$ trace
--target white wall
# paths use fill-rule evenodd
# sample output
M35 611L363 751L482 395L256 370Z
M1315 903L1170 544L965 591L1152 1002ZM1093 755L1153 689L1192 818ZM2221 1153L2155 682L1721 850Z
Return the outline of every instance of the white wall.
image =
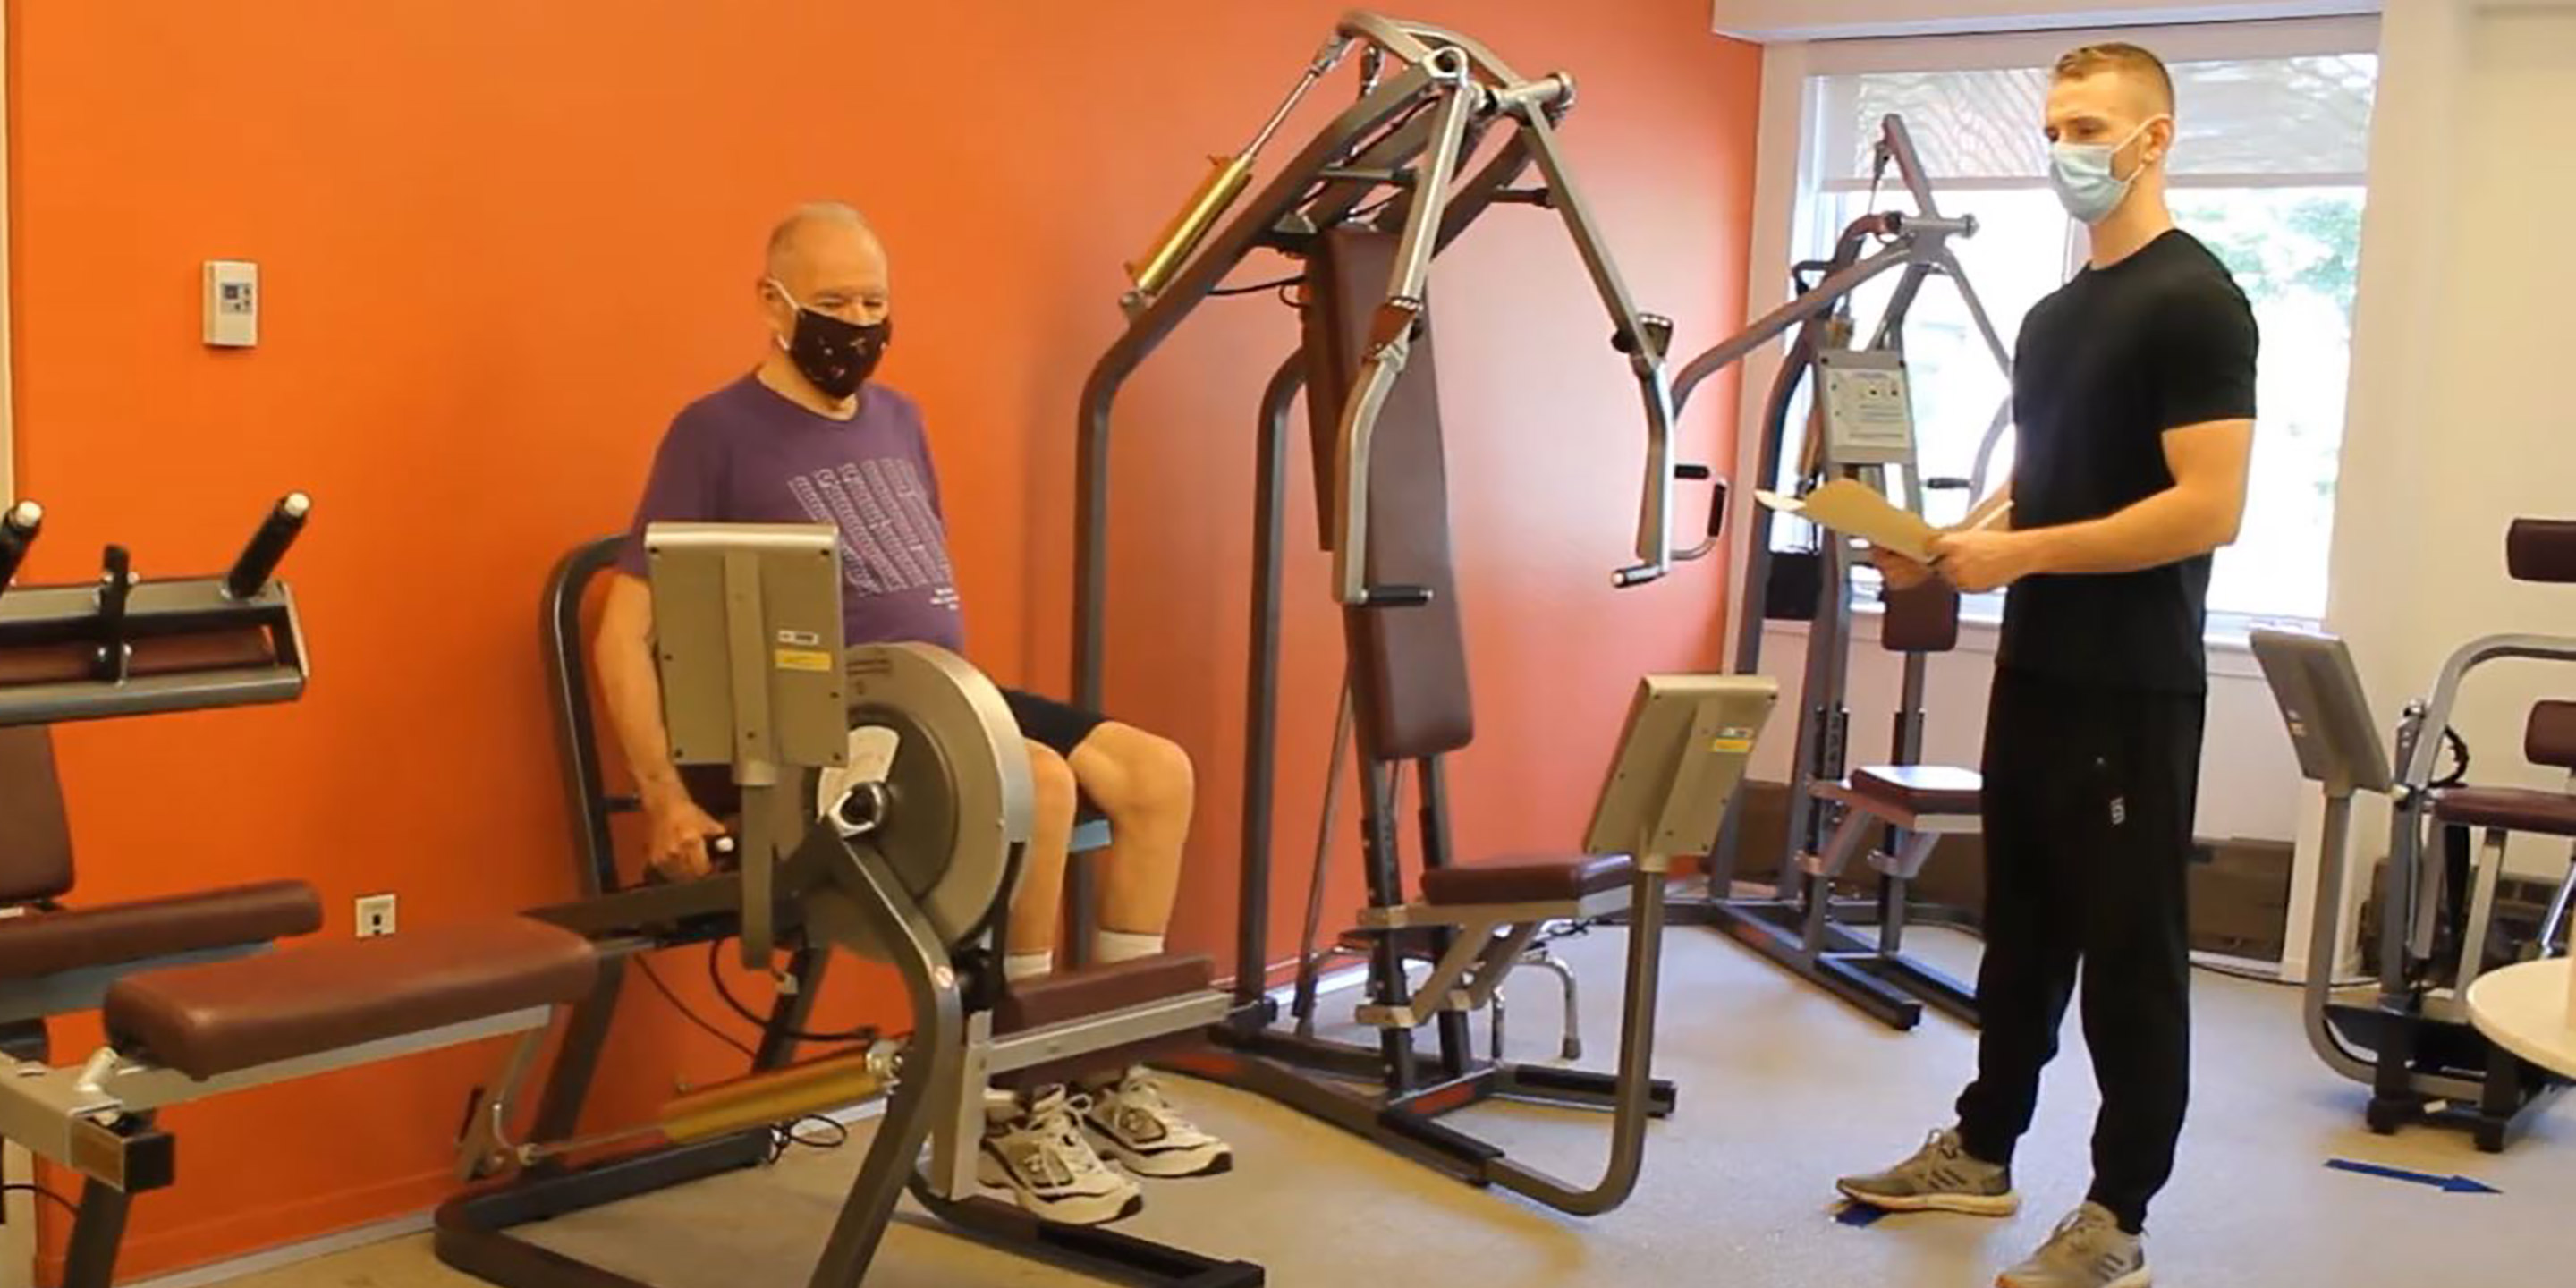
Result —
M1720 33L1763 42L1879 36L1892 36L2297 17L2379 12L2380 0L2127 0L2118 4L2083 1L2049 3L2042 0L1714 0L1713 25Z
M2576 205L2576 167L2543 142L2576 116L2576 0L2483 4L2465 0L2398 0L2387 7L2354 347L2353 377L2334 540L2328 627L2348 640L2379 716L2392 721L2406 700L2429 689L2445 656L2472 636L2513 630L2576 635L2576 586L2521 586L2504 576L2504 526L2515 515L2576 517L2576 409L2550 385L2566 358L2560 328L2576 289L2558 213ZM2475 676L2454 723L2475 748L2478 781L2550 786L2563 778L2520 763L2521 715L2537 696L2576 697L2576 668L2520 664ZM2566 845L2518 842L2513 867L2535 874L2565 872ZM2384 850L2383 823L2368 819L2357 826L2356 862ZM2315 858L2313 836L2302 835L2302 896Z

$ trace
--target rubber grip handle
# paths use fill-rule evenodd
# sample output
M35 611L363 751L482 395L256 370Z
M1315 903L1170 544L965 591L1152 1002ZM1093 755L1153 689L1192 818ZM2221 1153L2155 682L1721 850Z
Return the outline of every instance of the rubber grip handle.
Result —
M225 590L233 599L247 599L257 594L267 583L305 525L312 504L306 493L294 492L281 499L267 516L236 560L225 579Z
M1359 606L1366 608L1389 608L1420 607L1429 605L1434 599L1433 591L1428 587L1398 585L1374 587L1365 590Z
M33 501L21 501L0 516L0 593L4 593L42 529L43 508Z

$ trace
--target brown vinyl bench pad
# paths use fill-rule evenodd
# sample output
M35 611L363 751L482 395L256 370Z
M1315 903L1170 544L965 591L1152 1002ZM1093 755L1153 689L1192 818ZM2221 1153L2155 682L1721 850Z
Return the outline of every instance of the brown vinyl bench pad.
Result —
M1977 814L1981 809L1982 778L1975 770L1937 765L1868 766L1852 773L1849 789L1858 796L1891 804L1918 814Z
M1213 975L1211 960L1204 954L1166 954L1023 980L1009 985L994 1012L994 1033L1011 1034L1104 1014L1208 988Z
M0 980L21 980L86 968L115 965L192 952L262 944L278 938L312 933L322 924L316 893L303 882L280 881L170 897L54 912L34 912L0 921Z
M2433 794L2432 811L2437 822L2466 827L2485 827L2549 835L2576 837L2576 796L2537 789L2461 787L2439 790Z
M1438 906L1498 905L1573 901L1626 884L1634 873L1633 859L1622 855L1565 858L1527 857L1480 863L1472 866L1433 869L1423 872L1420 883L1425 902Z
M569 931L521 918L506 918L378 938L340 942L232 961L143 972L115 983L104 1000L103 1014L111 1039L129 1054L143 1055L197 1080L532 1007L570 1003L588 995L596 982L597 960L589 940Z
M994 1033L998 1036L1030 1031L1170 999L1210 988L1213 975L1211 959L1201 954L1166 954L1011 983L994 1010ZM1098 1075L1109 1075L1200 1042L1198 1031L1191 1029L1055 1060L993 1076L992 1086L1023 1092Z

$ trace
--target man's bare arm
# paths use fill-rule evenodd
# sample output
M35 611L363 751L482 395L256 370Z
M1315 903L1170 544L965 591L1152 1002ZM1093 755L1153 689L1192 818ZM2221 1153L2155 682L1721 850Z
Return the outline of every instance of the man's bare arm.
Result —
M2211 552L2232 542L2239 531L2246 497L2254 421L2239 419L2204 423L2165 431L2161 443L2174 486L2099 519L2032 530L2028 534L2037 543L2035 571L2065 574L2114 574L2161 566Z
M674 877L697 877L711 870L705 843L722 833L722 827L692 800L670 756L657 666L653 654L653 613L650 586L640 579L620 572L612 575L593 654L609 722L625 754L650 830L647 856L653 866Z
M621 572L612 573L594 646L594 661L612 726L641 794L648 796L680 790L681 781L669 753L658 674L652 654L653 613L650 586L640 579Z

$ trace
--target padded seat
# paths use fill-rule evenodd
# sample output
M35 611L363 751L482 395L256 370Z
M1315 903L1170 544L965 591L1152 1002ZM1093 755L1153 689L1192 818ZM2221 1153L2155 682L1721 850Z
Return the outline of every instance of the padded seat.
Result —
M141 972L113 984L102 1006L107 1031L121 1050L141 1054L197 1080L532 1007L572 1003L590 994L598 977L595 950L582 935L523 918L507 918L379 938L338 942L233 961Z
M1849 788L1856 795L1891 804L1917 814L1977 814L1981 808L1982 780L1978 771L1937 765L1867 766L1852 773Z
M2460 787L2439 790L2433 794L2432 813L2437 822L2467 827L2487 827L2576 838L2576 796L2536 789Z
M197 951L261 944L279 938L313 933L322 924L316 893L303 882L281 881L178 896L56 912L36 912L0 921L0 980L21 980L86 968L108 966Z
M1420 883L1425 902L1437 906L1500 905L1573 901L1628 883L1635 869L1632 858L1622 855L1563 858L1518 858L1424 871Z
M1005 1034L1052 1026L1209 988L1213 976L1211 960L1204 954L1166 954L1019 981L1008 986L994 1013L994 1033Z

